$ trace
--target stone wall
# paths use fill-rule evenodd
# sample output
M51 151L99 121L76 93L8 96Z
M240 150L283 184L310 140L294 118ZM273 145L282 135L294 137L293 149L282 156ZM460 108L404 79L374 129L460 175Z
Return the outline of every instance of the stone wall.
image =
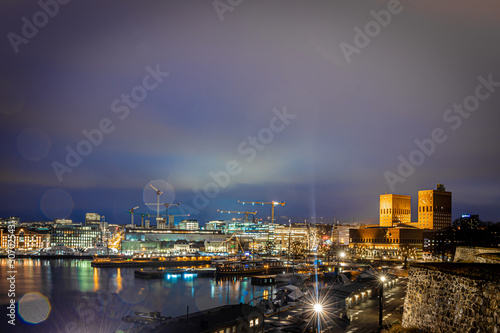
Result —
M487 263L500 263L500 248L495 248L473 247L457 247L456 249L454 261L457 262L464 262Z
M450 263L452 264L411 264L409 271L409 276L402 323L404 327L417 327L425 332L469 332L500 333L500 265Z

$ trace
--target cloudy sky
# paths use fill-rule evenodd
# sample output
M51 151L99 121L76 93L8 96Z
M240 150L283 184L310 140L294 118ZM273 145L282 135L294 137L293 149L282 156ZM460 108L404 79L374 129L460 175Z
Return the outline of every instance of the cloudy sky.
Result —
M416 217L417 192L444 183L453 194L453 219L464 213L478 213L483 220L500 221L500 132L497 127L500 121L500 3L494 0L468 1L281 1L71 1L66 4L48 0L37 2L5 1L1 2L0 125L0 201L0 217L19 216L25 221L68 217L82 222L85 212L100 212L110 223L126 223L131 219L125 211L139 205L137 212L154 213L156 196L149 183L163 191L161 202L180 202L181 206L170 208L171 214L188 214L202 221L221 218L216 209L245 210L237 201L285 201L287 206L276 208L276 216L312 216L336 218L342 221L378 222L378 196L386 192L412 195L413 221ZM258 208L260 218L269 215L269 206Z

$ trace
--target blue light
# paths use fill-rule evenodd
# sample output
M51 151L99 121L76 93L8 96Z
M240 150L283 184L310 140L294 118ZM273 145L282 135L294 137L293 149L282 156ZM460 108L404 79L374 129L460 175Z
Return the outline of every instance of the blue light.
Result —
M468 214L462 214L462 218L470 218L470 215Z

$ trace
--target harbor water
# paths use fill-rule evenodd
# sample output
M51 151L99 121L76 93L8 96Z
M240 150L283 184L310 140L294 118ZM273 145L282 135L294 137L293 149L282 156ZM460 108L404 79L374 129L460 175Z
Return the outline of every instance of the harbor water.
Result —
M0 259L0 303L4 313L0 322L0 332L115 332L120 329L126 332L131 325L122 321L122 317L139 312L161 311L162 316L174 317L226 304L246 303L255 298L270 294L272 290L271 286L252 286L250 277L218 279L192 276L177 277L167 276L162 279L142 279L134 277L134 268L92 268L90 260L70 259L16 259L14 267L8 267L8 259ZM9 304L14 299L16 303L15 325L9 324Z

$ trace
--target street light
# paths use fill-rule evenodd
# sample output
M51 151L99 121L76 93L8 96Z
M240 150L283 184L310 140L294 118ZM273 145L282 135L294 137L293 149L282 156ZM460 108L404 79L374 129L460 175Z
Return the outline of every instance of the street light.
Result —
M379 304L379 331L383 330L382 329L382 323L383 305L383 293L384 283L386 279L386 277L385 276L381 276L380 279L381 283L380 285Z
M323 306L319 303L315 303L317 304L314 304L313 308L317 315L317 323L316 332L319 333L320 331L320 314L321 314L323 310Z

